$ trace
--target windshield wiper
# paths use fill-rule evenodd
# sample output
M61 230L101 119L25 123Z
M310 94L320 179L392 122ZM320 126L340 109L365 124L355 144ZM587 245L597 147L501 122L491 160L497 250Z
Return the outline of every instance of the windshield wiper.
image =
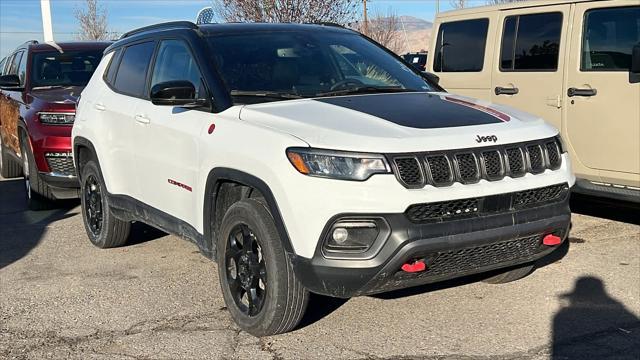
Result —
M409 92L417 92L414 90L406 89L398 87L385 87L365 86L357 87L340 90L336 90L332 91L318 93L315 95L319 97L326 96L334 96L354 94L380 93L386 93Z
M281 99L301 99L304 97L299 95L288 93L281 92L263 91L251 91L235 90L231 90L230 93L231 96L262 97Z

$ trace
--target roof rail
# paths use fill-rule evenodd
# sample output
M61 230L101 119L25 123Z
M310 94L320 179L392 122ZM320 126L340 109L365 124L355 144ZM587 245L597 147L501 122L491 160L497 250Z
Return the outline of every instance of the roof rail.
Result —
M29 41L25 41L22 45L30 44L31 45L35 45L40 43L36 40L27 40Z
M174 21L172 22L168 22L147 26L132 30L123 34L119 39L122 39L141 33L154 30L168 29L177 28L198 29L197 25L189 21Z
M309 23L307 24L318 25L328 26L335 27L344 28L346 27L342 25L337 23L331 22L315 22L313 23Z

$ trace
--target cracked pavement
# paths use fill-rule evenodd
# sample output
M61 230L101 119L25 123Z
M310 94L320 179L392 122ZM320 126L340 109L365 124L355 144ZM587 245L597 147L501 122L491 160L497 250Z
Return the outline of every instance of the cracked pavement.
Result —
M101 250L92 246L86 237L77 200L65 202L60 209L41 212L26 212L22 182L18 180L0 180L0 358L17 359L419 359L640 359L640 213L637 208L621 207L585 199L575 202L571 242L553 255L555 262L541 261L536 272L519 281L501 285L484 284L479 276L380 295L343 300L314 296L302 326L291 333L259 339L240 331L231 320L220 294L215 264L200 255L195 245L140 224L135 224L131 244L117 249Z

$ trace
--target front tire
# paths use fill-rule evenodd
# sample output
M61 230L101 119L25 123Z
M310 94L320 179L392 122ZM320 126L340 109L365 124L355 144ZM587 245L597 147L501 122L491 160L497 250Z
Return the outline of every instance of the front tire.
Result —
M47 210L53 208L55 199L49 187L40 177L33 153L26 134L22 133L20 144L21 152L23 163L22 169L25 184L28 208L33 211Z
M253 199L244 199L232 205L226 213L222 221L220 234L217 240L217 258L219 278L224 299L233 319L242 329L255 336L268 336L290 331L298 325L306 309L309 293L296 278L277 231L272 217L263 202Z
M121 246L125 244L129 236L131 224L129 221L123 221L115 217L111 212L105 184L97 165L94 161L89 161L82 167L81 186L81 204L84 224L88 236L92 244L100 248L111 248Z

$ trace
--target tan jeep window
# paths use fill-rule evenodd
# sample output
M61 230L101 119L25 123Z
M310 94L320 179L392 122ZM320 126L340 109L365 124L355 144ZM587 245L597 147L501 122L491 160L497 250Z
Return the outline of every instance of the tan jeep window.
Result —
M585 14L582 48L581 71L629 71L631 64L631 54L633 46L640 42L640 7L625 7L623 8L607 8L590 10Z
M509 16L505 18L502 41L500 71L556 71L557 67L562 24L562 14L558 12L527 15L521 15Z
M477 72L482 71L483 67L488 24L488 19L474 19L470 20L458 21L441 24L439 28L435 52L434 65L435 72Z

